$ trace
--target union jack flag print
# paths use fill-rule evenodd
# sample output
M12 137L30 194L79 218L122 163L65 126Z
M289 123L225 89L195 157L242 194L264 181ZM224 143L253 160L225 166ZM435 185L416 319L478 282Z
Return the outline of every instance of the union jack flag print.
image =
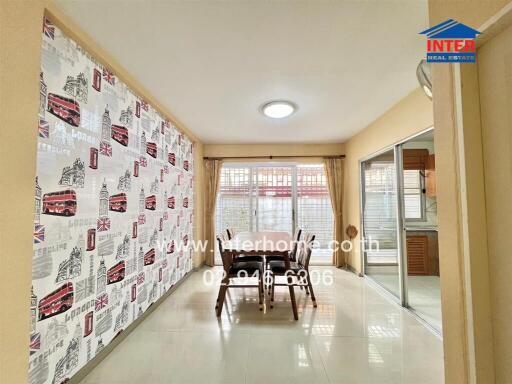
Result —
M30 354L32 354L39 350L41 345L41 338L40 333L35 333L30 335L30 344L29 346L30 350Z
M107 217L103 217L105 218L99 218L97 222L97 230L101 232L102 231L106 231L110 229L110 227L111 223L109 218Z
M42 119L39 119L38 132L40 138L49 138L49 123L46 121Z
M34 234L34 244L38 244L43 242L45 238L45 226L43 225L37 224L35 225Z
M103 76L104 80L108 82L109 84L114 85L115 83L115 77L112 72L105 68L103 68Z
M103 293L103 294L96 298L95 303L95 311L98 311L105 307L107 304L108 306L108 297L107 293Z
M192 183L195 160L191 153L191 139L181 134L173 121L152 107L150 99L138 94L122 81L115 68L96 59L82 46L68 37L51 15L42 15L36 25L44 55L38 67L38 106L31 129L38 142L37 168L41 171L31 187L31 208L35 214L32 222L34 267L31 293L25 302L31 321L27 323L30 359L29 381L34 384L62 384L78 380L74 376L118 335L146 312L163 295L191 271L193 256L193 236L194 191ZM184 197L188 197L188 208L183 207Z
M109 143L102 141L100 144L100 153L103 155L110 157L112 156L112 147Z
M51 22L46 18L44 18L43 27L43 31L44 35L52 39L53 40L55 36L55 28Z

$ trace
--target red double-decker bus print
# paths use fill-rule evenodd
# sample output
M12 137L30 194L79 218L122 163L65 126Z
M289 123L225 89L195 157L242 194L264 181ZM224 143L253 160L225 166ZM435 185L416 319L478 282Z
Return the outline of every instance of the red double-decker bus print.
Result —
M117 142L124 146L128 146L128 131L126 127L118 125L112 125L111 128L111 138Z
M151 142L147 142L146 145L146 151L151 157L156 158L157 156L157 147L156 143Z
M48 193L43 195L43 205L42 209L44 214L52 214L64 216L71 216L75 215L77 207L76 194L74 190L66 190L62 191Z
M72 307L74 294L73 291L73 286L71 282L68 282L57 289L40 300L38 306L38 321L48 318L66 311Z
M108 270L107 273L107 284L112 284L123 280L125 276L125 261L121 261L115 265Z
M55 94L49 92L48 97L48 101L47 110L52 114L56 116L62 120L76 127L78 127L80 123L80 107L77 101L73 99Z
M175 209L175 200L174 196L172 196L168 198L168 203L167 201L168 208L173 209Z
M118 193L120 194L116 194L109 197L109 210L119 212L126 212L127 208L127 197L125 193Z
M144 264L145 266L154 264L155 260L155 250L156 249L152 248L144 255Z
M155 195L151 195L145 198L145 205L146 209L151 210L155 210L156 208L156 197Z

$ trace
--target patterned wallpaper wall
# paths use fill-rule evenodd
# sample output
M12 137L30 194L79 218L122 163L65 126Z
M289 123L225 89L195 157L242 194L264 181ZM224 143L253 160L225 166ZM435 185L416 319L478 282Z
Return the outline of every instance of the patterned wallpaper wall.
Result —
M31 320L29 382L34 383L62 383L72 376L192 268L193 200L193 146L191 141L147 103L135 94L110 71L45 18L43 29L38 140L37 177L35 183L35 214L32 297L30 302Z

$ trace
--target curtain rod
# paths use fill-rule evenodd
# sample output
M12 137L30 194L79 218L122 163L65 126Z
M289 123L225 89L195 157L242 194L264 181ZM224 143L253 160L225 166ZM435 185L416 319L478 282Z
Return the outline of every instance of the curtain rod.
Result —
M345 155L294 155L296 156L288 155L278 155L276 156L270 155L266 156L233 156L211 157L206 156L202 158L205 160L214 160L237 159L270 159L270 160L274 159L295 158L338 158L342 159L345 158Z

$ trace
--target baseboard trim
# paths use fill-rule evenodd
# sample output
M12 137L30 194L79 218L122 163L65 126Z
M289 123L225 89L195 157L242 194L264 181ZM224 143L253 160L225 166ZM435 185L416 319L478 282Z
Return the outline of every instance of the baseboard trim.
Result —
M140 324L165 300L185 281L189 278L192 273L196 272L202 267L196 267L189 272L178 282L173 286L140 316L127 327L120 335L116 337L107 345L103 349L100 353L93 358L74 375L69 379L69 384L78 384L102 361Z

